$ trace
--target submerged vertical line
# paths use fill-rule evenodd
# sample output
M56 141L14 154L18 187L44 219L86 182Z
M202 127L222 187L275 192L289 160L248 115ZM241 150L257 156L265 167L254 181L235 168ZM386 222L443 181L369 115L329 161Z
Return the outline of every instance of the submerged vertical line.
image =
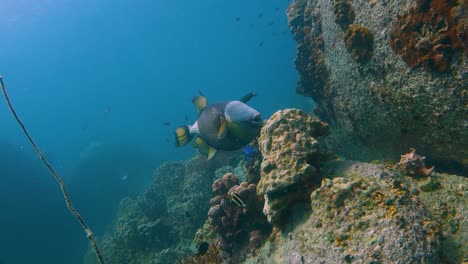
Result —
M8 106L16 121L31 144L37 154L41 160L53 175L60 188L64 198L67 207L72 214L78 221L86 233L87 237L91 244L98 260L99 264L104 264L104 260L95 239L92 231L85 222L83 218L74 207L71 202L68 192L66 190L65 185L62 179L50 163L46 160L44 156L32 138L29 134L25 126L17 114L9 98L5 88L2 76L0 74L0 84L3 95L6 101Z

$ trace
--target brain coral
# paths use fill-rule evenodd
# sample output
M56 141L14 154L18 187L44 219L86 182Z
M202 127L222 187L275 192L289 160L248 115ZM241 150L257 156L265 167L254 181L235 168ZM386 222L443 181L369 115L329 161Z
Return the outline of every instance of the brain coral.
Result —
M261 178L257 188L257 195L263 195L265 199L264 212L269 222L273 224L280 224L282 215L289 206L291 202L301 198L308 193L300 190L307 183L312 181L314 177L318 177L318 168L321 155L318 142L315 138L324 135L328 132L328 126L324 123L307 115L305 112L297 109L288 109L278 111L267 121L261 131L259 139L259 148L263 156L263 160L261 166Z

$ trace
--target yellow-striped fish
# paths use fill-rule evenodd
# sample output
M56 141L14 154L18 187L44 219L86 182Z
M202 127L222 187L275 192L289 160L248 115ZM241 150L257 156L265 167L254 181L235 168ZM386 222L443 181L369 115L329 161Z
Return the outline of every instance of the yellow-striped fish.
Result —
M232 101L208 105L206 98L201 95L196 96L192 101L199 112L199 116L196 122L191 126L183 126L176 129L175 136L176 146L184 146L195 138L193 146L208 155L208 159L212 159L218 150L225 150L230 151L240 149L250 143L260 132L263 122L260 113L245 103L253 97L252 92L242 98L241 101Z

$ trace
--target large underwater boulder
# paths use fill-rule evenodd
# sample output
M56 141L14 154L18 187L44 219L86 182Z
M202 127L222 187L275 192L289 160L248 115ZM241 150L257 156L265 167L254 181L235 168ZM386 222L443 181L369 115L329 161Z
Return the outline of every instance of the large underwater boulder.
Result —
M314 112L330 125L331 133L324 141L331 149L352 159L371 160L378 158L395 159L410 147L414 147L426 155L441 169L467 173L468 157L468 132L466 121L468 110L466 106L468 69L467 62L467 11L468 5L466 1L449 1L427 0L418 1L338 0L295 0L289 7L287 12L290 28L297 43L296 67L300 75L297 89L298 93L314 99L319 107Z

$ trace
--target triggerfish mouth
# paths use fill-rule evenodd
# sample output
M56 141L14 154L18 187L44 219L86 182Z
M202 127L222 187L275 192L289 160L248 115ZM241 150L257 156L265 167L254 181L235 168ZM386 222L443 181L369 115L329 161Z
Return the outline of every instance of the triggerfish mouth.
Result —
M175 132L175 143L177 147L185 145L194 139L193 146L208 156L208 159L212 159L219 150L231 151L240 149L248 144L259 135L263 122L262 118L260 113L245 103L254 96L245 96L239 101L230 101L208 105L206 98L202 95L198 95L192 100L198 111L199 115L197 120L192 126L188 125L177 128Z

